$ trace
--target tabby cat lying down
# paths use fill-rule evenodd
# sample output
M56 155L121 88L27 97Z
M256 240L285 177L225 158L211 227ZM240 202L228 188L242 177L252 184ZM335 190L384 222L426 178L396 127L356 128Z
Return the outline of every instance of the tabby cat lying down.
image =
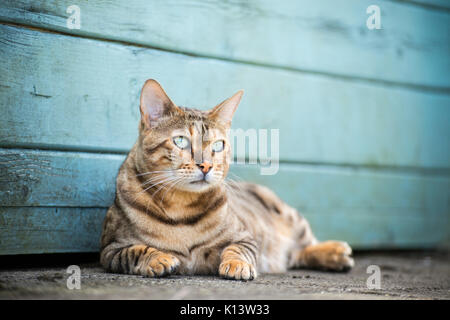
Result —
M224 278L246 280L256 279L258 273L283 272L290 268L306 267L341 271L350 269L354 263L349 245L345 242L335 241L317 242L308 223L296 210L282 201L266 187L249 183L228 184L224 180L228 172L231 148L227 136L233 115L242 97L242 90L209 111L203 111L175 106L156 80L148 80L143 87L140 100L141 119L138 138L118 172L115 202L109 209L104 221L101 242L101 264L107 271L156 277L174 274L217 274Z

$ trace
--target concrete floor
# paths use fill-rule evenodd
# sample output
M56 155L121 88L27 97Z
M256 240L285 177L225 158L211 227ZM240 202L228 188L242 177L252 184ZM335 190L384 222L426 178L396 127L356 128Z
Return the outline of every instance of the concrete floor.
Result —
M208 276L173 276L166 278L154 279L135 276L105 273L96 262L79 264L81 271L81 289L68 290L66 285L68 274L65 266L53 267L8 267L0 271L0 299L450 299L450 252L379 252L377 253L359 253L355 255L356 267L348 273L334 273L306 270L297 270L282 274L272 274L260 275L256 280L249 282L231 281ZM368 265L378 265L381 271L381 289L369 289L365 283L370 274L366 273Z

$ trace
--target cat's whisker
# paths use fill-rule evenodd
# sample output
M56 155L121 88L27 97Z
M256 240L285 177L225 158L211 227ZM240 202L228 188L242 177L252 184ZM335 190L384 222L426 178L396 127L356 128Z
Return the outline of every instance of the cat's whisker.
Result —
M141 176L151 174L153 173L174 172L178 170L160 170L158 171L151 171L143 173L138 174L135 176Z
M142 182L141 186L144 186L148 184L156 181L160 181L165 179L171 177L171 175L159 175L154 177L153 177L147 180L143 183Z
M229 171L228 174L233 175L231 176L235 177L238 182L242 182L243 180L241 177L234 173ZM234 179L229 179L232 180Z
M144 193L153 187L160 185L158 184L163 184L169 182L173 179L176 179L176 177L166 177L166 178L151 185L152 186L147 187L136 194L134 201L136 201L137 200L139 196L143 195L143 193Z
M161 188L166 186L170 183L179 179L181 179L181 177L173 176L168 176L170 177L165 177L164 179L153 184L151 187L155 187L156 186L161 185L155 193L160 191ZM148 189L147 187L146 189Z
M177 180L169 186L169 187L164 193L162 198L160 202L161 205L167 193L176 186L176 185L184 180L183 178L180 178Z
M226 178L225 181L241 190L241 185L242 179L240 177L236 176L239 180L236 181L236 180L230 178Z
M151 188L156 186L161 185L158 190L157 190L155 194L159 191L161 187L163 187L169 183L177 179L177 177L170 177L164 180L165 181L160 181L145 189L147 190Z
M166 188L167 185L173 181L178 179L180 178L174 178L176 179L172 180L166 182L159 187L156 192L152 194L152 197L155 197L157 193L159 193L162 189Z
M159 177L159 179L154 179L150 181L150 180L142 185L143 186L149 184L149 183L153 183L150 187L146 187L145 190L147 190L152 187L159 184L171 179L175 177L167 176L165 177Z
M223 181L225 188L226 186L227 191L231 193L232 194L239 196L240 193L241 195L244 191L239 183L229 178L228 178L224 180Z

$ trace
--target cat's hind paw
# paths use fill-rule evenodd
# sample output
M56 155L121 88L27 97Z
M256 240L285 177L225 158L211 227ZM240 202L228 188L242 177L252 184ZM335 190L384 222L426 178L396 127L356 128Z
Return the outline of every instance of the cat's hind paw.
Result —
M341 241L326 241L305 248L302 255L307 267L313 267L333 271L349 271L354 265L354 259L351 257L352 251L351 247L345 242Z

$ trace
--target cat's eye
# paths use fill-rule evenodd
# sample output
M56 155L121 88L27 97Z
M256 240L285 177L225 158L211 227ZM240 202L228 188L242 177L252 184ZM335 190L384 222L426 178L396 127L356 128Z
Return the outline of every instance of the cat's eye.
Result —
M182 149L185 149L189 147L190 143L188 139L189 138L187 138L183 136L178 136L173 138L173 141L176 146Z
M224 147L224 142L223 140L219 140L215 142L212 145L212 151L215 152L219 152L223 151Z

